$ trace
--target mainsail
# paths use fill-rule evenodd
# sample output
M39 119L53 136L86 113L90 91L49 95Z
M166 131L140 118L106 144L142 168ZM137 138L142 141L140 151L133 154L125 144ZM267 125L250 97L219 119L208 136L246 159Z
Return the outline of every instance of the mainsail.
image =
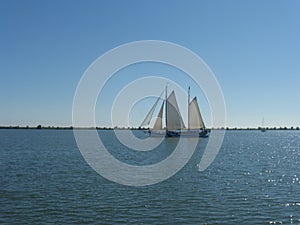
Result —
M180 114L178 105L176 99L174 91L172 91L172 92L168 98L167 99L167 114L166 112L167 120L167 126L166 124L167 130L177 130L185 128L182 118Z
M162 119L163 115L164 101L163 104L161 106L158 116L154 125L153 130L162 130Z
M189 129L204 129L205 127L201 114L199 108L198 104L197 99L195 96L192 101L189 104Z

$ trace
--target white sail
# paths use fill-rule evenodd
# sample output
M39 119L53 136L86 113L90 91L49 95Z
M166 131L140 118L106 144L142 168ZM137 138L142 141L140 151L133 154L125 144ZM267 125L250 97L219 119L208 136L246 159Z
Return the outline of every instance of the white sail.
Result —
M164 101L161 107L157 118L153 127L153 130L162 130L162 121L163 113Z
M166 126L168 130L176 130L180 129L185 128L185 126L184 124L181 116L179 110L174 91L172 91L172 92L167 99L167 112L166 114L167 118L166 120L167 126Z
M147 115L144 120L141 124L140 126L143 127L143 126L147 126L149 125L152 118L153 114L160 99L160 97L158 98L157 99L155 103Z
M199 108L196 96L189 104L189 128L192 129L204 129L205 127L201 114Z

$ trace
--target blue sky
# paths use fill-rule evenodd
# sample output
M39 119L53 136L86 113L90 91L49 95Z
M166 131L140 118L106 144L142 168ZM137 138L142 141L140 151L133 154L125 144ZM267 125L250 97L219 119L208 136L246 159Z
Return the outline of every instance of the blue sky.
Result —
M227 108L227 126L232 127L258 127L264 117L266 126L300 126L300 92L299 88L300 80L300 1L279 1L275 0L253 1L114 1L61 1L1 0L0 5L0 108L0 125L22 125L69 126L72 122L72 103L77 84L84 72L92 62L107 51L125 43L141 40L161 40L173 42L188 48L200 56L209 66L217 78L223 91ZM97 101L97 122L100 126L109 124L107 121L109 117L103 109L108 106L107 102ZM126 78L118 79L117 75L110 85L110 89L116 91L121 84L126 84ZM204 117L209 121L209 112L204 108ZM208 104L203 102L204 107Z

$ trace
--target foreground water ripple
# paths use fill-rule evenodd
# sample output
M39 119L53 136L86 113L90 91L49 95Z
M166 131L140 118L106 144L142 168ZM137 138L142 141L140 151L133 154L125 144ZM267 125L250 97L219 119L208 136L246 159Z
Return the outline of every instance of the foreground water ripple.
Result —
M0 224L46 224L50 223L65 224L122 224L126 223L141 224L285 224L300 224L300 131L268 131L264 133L256 131L227 131L221 151L213 163L205 172L198 172L197 167L203 153L207 140L203 139L199 143L197 151L187 165L172 178L156 185L141 187L129 187L110 182L100 176L89 167L83 159L76 145L72 131L68 130L0 130L0 152L1 156L0 167ZM138 164L142 162L149 163L158 161L164 158L172 152L172 146L176 145L176 141L162 144L157 151L140 156L128 149L124 150L110 131L102 131L103 142L112 146L112 154L121 159Z

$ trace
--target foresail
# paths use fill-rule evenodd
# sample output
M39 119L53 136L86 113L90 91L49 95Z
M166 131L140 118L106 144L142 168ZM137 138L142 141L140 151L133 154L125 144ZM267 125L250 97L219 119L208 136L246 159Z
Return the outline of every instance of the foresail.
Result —
M155 103L149 112L140 126L142 127L147 126L149 125L152 118L153 114L160 99L160 97L158 98L157 99Z
M176 99L174 91L172 91L172 92L168 98L167 99L167 129L170 130L176 130L180 129L185 128L182 118L180 114L178 105Z
M196 96L189 104L189 128L192 129L201 129L205 128L205 127L200 111L197 100Z
M153 130L162 130L162 122L163 112L164 102L161 107L157 118L154 125Z

